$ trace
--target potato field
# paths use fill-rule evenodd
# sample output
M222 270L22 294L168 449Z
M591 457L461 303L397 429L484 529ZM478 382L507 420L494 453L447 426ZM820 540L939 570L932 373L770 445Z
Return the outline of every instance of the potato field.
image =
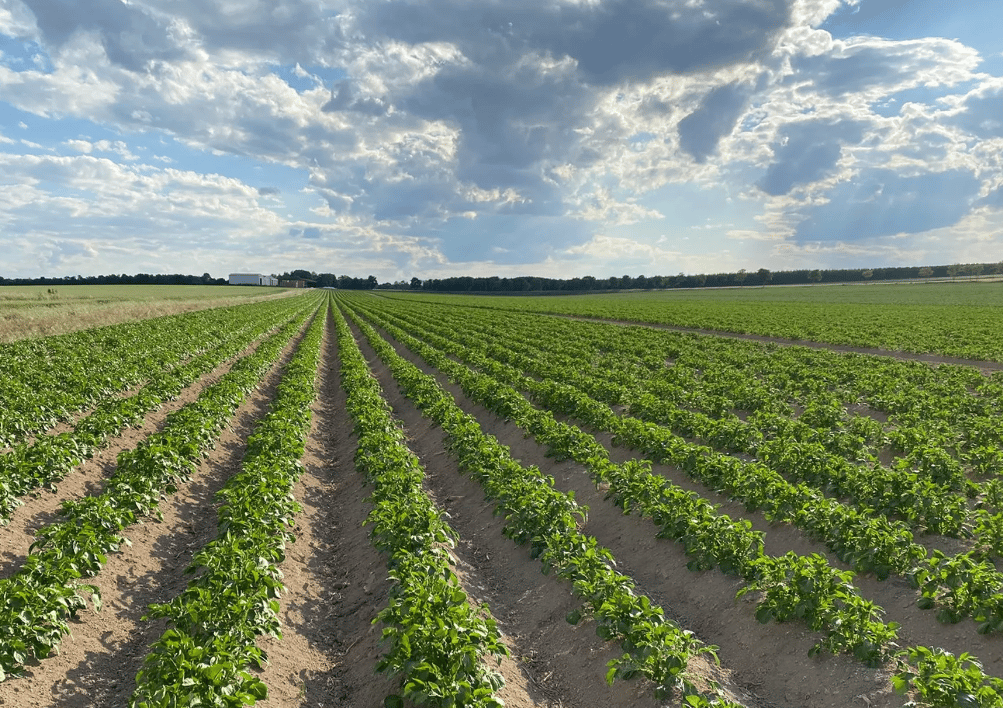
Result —
M874 305L860 289L837 307L752 293L755 304L680 296L513 298L321 291L0 344L0 705L23 707L382 706L781 708L1003 707L1003 359L1000 309L993 302Z

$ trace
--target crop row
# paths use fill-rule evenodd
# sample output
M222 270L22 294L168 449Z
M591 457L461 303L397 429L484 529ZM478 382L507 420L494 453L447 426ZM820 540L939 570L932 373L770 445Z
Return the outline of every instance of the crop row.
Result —
M376 667L380 671L390 671L403 677L402 695L388 697L385 706L401 705L404 699L418 705L499 707L504 704L492 695L502 684L501 676L484 665L484 658L509 655L486 608L473 608L452 569L448 550L457 538L422 488L424 473L419 460L412 454L343 318L336 318L342 382L358 442L354 464L373 487L372 508L367 518L374 546L387 554L392 587L389 604L378 616L388 648Z
M556 421L551 413L536 408L513 388L451 360L443 352L425 344L387 322L381 322L387 331L428 363L448 376L473 400L516 424L548 449L548 455L560 459L573 459L584 466L596 485L609 485L607 496L627 513L633 511L654 521L659 537L680 541L691 560L687 566L692 570L718 569L742 577L748 584L742 593L755 591L763 593L756 611L759 621L801 619L812 629L826 635L815 648L850 652L869 666L877 666L889 657L889 647L896 637L897 625L880 622L881 609L861 597L852 584L852 573L835 570L820 556L801 557L791 554L778 558L764 556L762 534L752 530L749 521L736 521L723 514L717 514L710 502L651 473L649 463L631 462L616 466L593 436L573 426Z
M141 424L144 416L178 394L201 376L240 352L265 332L280 323L303 315L304 305L309 307L310 302L300 300L298 310L285 309L277 312L259 313L246 309L234 314L232 329L213 343L209 349L168 370L153 369L143 373L150 382L129 397L110 397L103 401L88 415L76 422L72 430L55 435L43 435L31 442L18 443L8 452L0 455L0 522L6 519L14 508L22 504L20 497L35 489L42 487L54 490L54 485L80 463L89 458L113 436L130 426Z
M803 484L791 484L773 469L747 462L686 441L661 426L614 414L609 408L571 385L561 385L552 365L532 370L537 377L549 374L554 378L530 378L484 354L483 347L476 352L438 337L436 342L461 358L472 361L493 376L532 393L534 400L556 411L574 415L596 429L611 432L619 442L641 450L653 460L675 465L711 488L742 501L749 510L761 509L769 520L794 524L822 541L843 560L861 572L873 572L882 579L893 573L908 576L921 591L920 607L938 607L940 620L954 622L969 616L979 621L979 632L994 632L1003 628L1003 577L984 556L981 548L948 558L938 551L929 556L913 539L911 532L898 521L886 519L869 507L850 508ZM915 505L936 508L942 501L933 489L930 494L916 499ZM1000 518L998 513L981 512L979 528ZM420 327L423 337L430 338L431 322L423 322ZM501 347L494 345L491 353L497 356ZM601 383L588 391L601 390Z
M305 318L291 322L261 343L253 353L237 361L218 382L202 391L198 399L168 416L164 429L146 438L136 448L119 453L116 470L101 494L64 502L60 511L64 520L39 529L27 559L17 573L0 582L0 680L22 673L25 660L45 658L69 631L69 622L86 604L80 592L91 592L97 609L99 605L96 588L79 582L98 573L107 560L107 555L128 541L121 532L145 516L158 514L159 499L173 492L196 471L198 460L209 450L247 393L255 387L295 331L301 327Z
M728 706L735 705L715 691L702 693L686 669L691 658L703 654L716 658L715 648L702 643L691 633L665 617L663 609L643 595L637 595L632 579L614 570L614 557L591 536L584 535L577 529L587 510L574 502L573 495L556 491L553 478L542 475L538 468L521 466L496 439L483 433L475 418L464 413L434 380L400 357L369 325L352 315L353 320L391 372L404 392L424 414L441 426L461 468L484 487L488 499L495 500L498 512L505 515L505 535L518 543L529 543L532 556L542 560L544 572L551 572L571 582L575 593L585 601L582 607L568 615L568 622L577 623L584 617L594 618L600 638L618 641L625 654L609 663L607 681L643 676L654 683L656 696L666 698L678 689L689 706Z
M0 447L5 447L68 419L75 413L149 379L151 373L163 370L203 351L216 339L225 337L233 320L263 317L296 307L295 303L273 301L168 316L81 331L69 334L21 341L0 345L0 358L5 362L0 374L0 397L5 402L0 414Z
M726 291L694 294L680 292L623 294L579 297L529 297L509 298L466 296L418 296L421 300L502 312L545 313L668 325L866 347L879 347L894 351L926 352L993 361L1003 360L1003 346L998 335L998 306L971 303L970 297L964 303L945 303L927 298L920 304L894 302L894 295L871 302L854 302L843 296L836 302L810 302L811 291L784 288L754 293L745 288L737 298ZM832 288L817 291L825 298L833 298Z
M278 615L280 595L284 590L278 565L283 560L285 545L295 540L290 530L300 509L291 492L301 473L305 437L310 425L320 344L325 326L326 308L317 315L285 369L268 413L256 424L248 443L241 470L218 493L218 536L197 553L185 572L197 574L183 592L168 603L151 605L147 618L169 618L171 625L152 646L137 677L130 705L139 708L166 708L179 705L242 706L267 697L267 687L247 669L260 665L268 658L255 642L259 635L281 637Z
M987 378L971 367L929 365L887 358L831 352L661 331L642 327L622 327L541 317L501 315L490 312L434 307L438 327L504 344L522 355L533 357L535 350L544 350L565 375L598 375L610 389L606 396L624 396L623 383L645 381L643 390L610 404L628 405L646 392L675 409L673 421L681 430L707 436L743 451L754 451L769 435L795 437L798 442L817 443L850 461L875 466L874 447L889 447L903 457L895 461L895 472L910 471L956 491L978 493L965 483L963 466L981 475L994 475L1003 469L1003 429L998 422L1003 410L1003 374ZM886 426L866 415L849 414L846 408L861 403L889 417ZM750 418L751 427L733 412L741 410ZM798 405L802 412L794 422L792 405ZM408 309L395 302L395 314ZM411 306L413 312L434 310Z
M1000 705L1000 681L985 675L978 664L970 656L955 657L943 651L915 647L898 655L899 671L895 684L901 691L911 686L932 705L964 705L968 695L978 696L979 702L972 705ZM801 584L817 583L820 578L814 578L809 582L805 576L792 575L790 570L779 570L776 564L784 559L774 559L766 568L761 581L773 575L773 586L782 589L771 602L760 603L757 614L762 619L779 618L774 607L791 606L791 587L799 584L796 579L801 576ZM518 393L497 383L481 387L495 392L493 408L512 418L512 411L519 408ZM564 452L551 448L556 454L572 457L577 453L586 457L579 460L588 466L590 452L586 439L574 438L574 444L565 446ZM456 364L440 354L434 354L430 362L438 368L455 373ZM846 587L838 587L838 579L848 580L848 576L835 573L828 582L837 581L833 587L839 595ZM594 400L589 408L610 413L607 406L596 406ZM624 498L611 487L611 493L620 503ZM793 614L802 614L812 608L802 606ZM474 388L468 384L465 388L470 396ZM651 428L651 424L640 424L640 428ZM481 402L491 407L491 403L482 398ZM407 334L401 333L403 341L407 341ZM637 463L629 463L623 467L629 467ZM537 381L543 387L548 383ZM775 605L777 599L781 604Z
M558 348L580 359L590 357L590 365L615 377L622 367L629 371L639 365L659 380L659 394L686 408L718 416L736 408L752 413L764 409L779 413L790 413L789 401L798 403L803 409L815 409L812 418L848 418L838 405L864 401L872 408L894 417L895 429L934 421L927 433L947 434L945 441L971 450L982 440L988 443L999 442L1003 431L993 425L1002 411L1003 374L985 377L972 367L945 365L933 367L919 362L672 332L643 327L624 327L607 324L415 303L393 301L395 313L436 311L436 319L444 324L462 323L515 347L526 340L526 334L547 335L533 344L558 354ZM909 452L911 442L906 434L892 442ZM980 427L973 440L966 437Z

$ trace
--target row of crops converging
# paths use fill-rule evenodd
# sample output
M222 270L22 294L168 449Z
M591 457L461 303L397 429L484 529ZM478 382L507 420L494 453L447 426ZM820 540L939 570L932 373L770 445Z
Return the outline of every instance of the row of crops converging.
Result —
M166 620L164 632L147 647L129 699L132 706L252 705L268 700L263 640L282 637L281 605L296 600L281 571L302 508L295 498L321 367L338 372L355 453L350 473L368 490L366 528L390 584L385 606L371 618L383 636L374 670L396 677L385 706L503 706L502 659L520 659L519 639L479 601L455 565L459 535L429 489L423 464L397 414L403 400L442 433L442 449L503 519L502 534L544 573L560 580L574 606L560 621L587 628L613 648L613 658L594 668L606 683L639 682L657 703L695 707L782 704L783 695L715 680L705 666L721 661L727 673L736 649L702 632L700 617L687 616L635 556L619 558L607 544L611 532L588 525L590 511L549 467L566 461L623 519L637 520L655 541L682 549L683 564L662 571L700 582L725 577L748 626L794 627L811 637L805 665L863 672L878 687L867 705L1003 706L1003 680L990 675L1003 625L1003 426L1003 378L963 366L939 365L432 302L414 298L322 293L201 312L9 345L12 366L0 381L5 404L0 421L0 517L10 519L33 494L56 492L65 478L128 429L198 384L198 396L165 417L163 425L120 453L98 492L62 501L58 519L36 530L30 553L0 579L0 681L30 681L31 668L55 655L82 617L102 608L96 578L139 523L158 518L160 504L193 478L249 394L273 371L279 377L265 414L256 421L239 468L215 494L216 530L183 571L187 579L180 592L145 609L148 620ZM542 451L529 465L484 428L497 419ZM810 553L780 548L781 533L804 539ZM883 605L905 598L909 610Z

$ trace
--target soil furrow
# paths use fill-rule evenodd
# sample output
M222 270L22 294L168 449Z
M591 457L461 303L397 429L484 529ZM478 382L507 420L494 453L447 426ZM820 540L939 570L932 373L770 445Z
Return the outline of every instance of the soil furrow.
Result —
M939 646L957 655L967 652L979 658L990 674L998 675L1003 670L995 669L1003 660L1003 636L977 634L977 622L965 620L955 625L947 625L937 621L936 610L922 610L917 605L918 593L904 577L895 577L882 581L871 575L857 575L853 580L861 595L885 610L884 620L898 622L901 626L898 634L900 646ZM824 556L832 567L848 571L850 567L825 548L824 544L811 538L794 526L770 523L760 512L748 512L742 504L706 488L683 472L671 466L652 464L652 471L682 488L695 492L719 507L719 512L736 519L749 519L754 529L765 533L765 553L776 557L792 551L800 555L818 554ZM448 388L463 408L480 419L505 444L525 452L528 461L565 482L561 489L575 489L577 499L593 498L620 514L611 504L595 493L584 469L574 464L575 474L559 474L563 468L547 458L543 447L523 437L523 432L497 415L466 399L460 387L449 383L448 379L401 345L384 331L379 331L401 353L427 373L434 375ZM586 426L578 426L590 433L606 448L612 461L620 463L641 457L637 450L612 446L610 433L592 431ZM965 541L938 536L921 536L916 542L949 554L963 552ZM648 537L653 537L655 529L649 522L639 521L641 531L646 525ZM572 425L579 423L565 416L557 417Z
M592 483L583 467L573 462L558 463L547 457L544 448L525 436L519 427L469 400L458 387L385 333L380 332L401 355L435 378L450 392L463 410L477 418L483 429L511 448L512 456L555 477L557 489L575 491L576 500L590 508L585 532L596 536L617 558L619 570L635 579L640 589L682 625L696 633L704 642L720 646L719 656L724 667L732 671L736 684L766 706L840 708L867 699L874 708L903 705L905 698L892 694L888 673L866 668L851 657L824 655L808 658L808 650L821 636L795 623L761 625L755 620L751 596L738 600L734 597L743 584L740 579L715 571L693 572L686 569L687 557L680 543L655 538L656 531L649 520L623 515ZM763 520L768 539L772 533L776 541L770 550L806 553L824 551L819 544L803 539L797 529L772 527ZM721 510L735 518L750 517L740 505L726 502ZM614 457L629 459L637 455L613 447ZM722 501L717 495L695 487L702 495L716 503Z
M362 524L368 510L368 492L354 466L355 439L340 382L337 340L329 314L322 350L317 395L303 462L304 472L293 493L304 509L296 516L295 541L288 547L281 568L287 590L281 601L282 640L263 639L260 644L268 653L269 661L260 676L269 688L269 697L262 705L291 706L379 706L385 696L398 690L392 678L375 674L380 629L370 623L387 603L386 561L373 547Z

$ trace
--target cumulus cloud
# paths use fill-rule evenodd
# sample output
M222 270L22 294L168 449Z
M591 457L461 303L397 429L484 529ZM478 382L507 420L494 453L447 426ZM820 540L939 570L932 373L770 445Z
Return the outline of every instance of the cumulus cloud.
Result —
M7 193L4 218L26 232L41 225L43 204L63 213L134 226L139 219L180 232L203 215L227 244L251 237L267 249L283 243L313 255L350 237L388 264L534 264L588 256L576 250L612 228L670 223L675 214L640 196L679 185L711 186L760 210L715 232L719 238L788 238L792 244L838 238L836 228L877 238L956 224L975 208L996 209L1003 168L999 156L1003 132L1000 82L976 72L981 56L961 41L936 38L896 40L867 35L834 37L826 20L859 4L848 0L386 0L97 0L86 5L61 0L14 0L0 10L0 29L49 53L45 67L0 65L0 97L18 110L54 120L65 117L91 122L123 139L94 140L109 133L79 127L44 147L34 130L35 149L53 153L40 163L21 162L14 173L38 200L39 210ZM157 165L194 164L170 151L131 148L129 136L162 135L197 155L233 157L240 165L240 179ZM302 177L295 183L244 174L249 162L290 168ZM24 148L0 137L5 151Z
M733 83L714 89L706 95L698 108L679 122L678 127L681 148L692 156L698 162L703 162L715 151L722 136L731 133L747 104L750 92L747 86Z
M981 60L977 51L954 40L936 38L902 41L894 41L864 36L833 42L830 50L820 54L795 56L791 62L792 73L786 78L788 83L805 83L811 91L824 93L839 97L876 91L884 94L921 85L929 86L950 85L969 79Z
M460 0L435 0L420 4L393 0L381 3L369 3L358 9L356 25L368 36L386 36L413 44L447 41L456 45L474 63L486 66L521 55L534 54L573 58L582 79L591 85L606 86L629 80L645 80L661 73L686 73L750 60L772 51L775 38L791 21L790 3L786 0L705 0L699 3L661 2L654 0L613 0L605 2L539 2L535 0L477 3Z
M1003 138L1003 80L997 80L986 84L968 94L960 104L960 111L947 121L969 134L984 139Z
M171 61L179 59L185 54L170 20L158 17L140 5L116 0L90 0L87 4L60 0L21 0L35 17L38 29L47 45L58 49L64 47L75 34L92 32L96 34L109 59L114 63L132 71L142 70L152 61Z

